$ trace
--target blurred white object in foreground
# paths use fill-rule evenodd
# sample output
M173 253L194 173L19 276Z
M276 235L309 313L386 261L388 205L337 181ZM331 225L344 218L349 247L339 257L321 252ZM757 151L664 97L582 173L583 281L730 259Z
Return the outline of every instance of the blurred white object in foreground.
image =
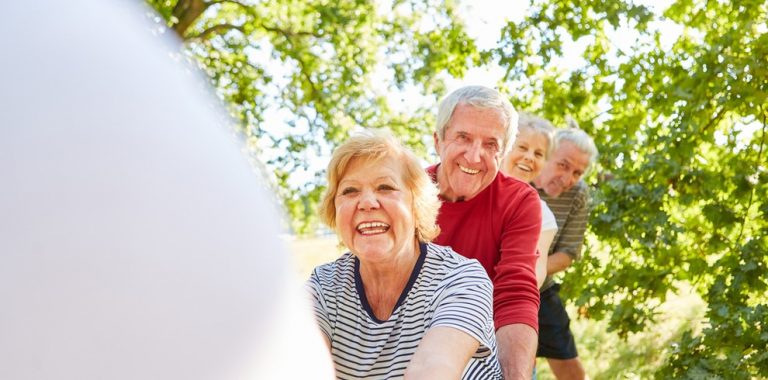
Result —
M4 77L0 92L0 379L15 380L32 379L87 380L331 378L333 373L329 357L288 264L288 255L278 237L278 218L261 182L240 152L237 142L222 124L211 95L202 93L200 78L169 58L175 42L152 36L143 9L128 1L75 0L6 3L7 19L0 24L0 70Z

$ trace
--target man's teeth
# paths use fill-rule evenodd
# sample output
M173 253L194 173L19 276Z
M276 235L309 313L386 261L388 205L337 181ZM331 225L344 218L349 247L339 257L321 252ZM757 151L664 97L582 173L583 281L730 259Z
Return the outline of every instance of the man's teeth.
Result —
M460 165L458 165L461 171L465 173L474 175L480 172L480 170L477 170L464 167Z
M357 231L364 235L371 234L383 233L389 229L389 225L381 222L369 222L365 223L362 223L357 226Z

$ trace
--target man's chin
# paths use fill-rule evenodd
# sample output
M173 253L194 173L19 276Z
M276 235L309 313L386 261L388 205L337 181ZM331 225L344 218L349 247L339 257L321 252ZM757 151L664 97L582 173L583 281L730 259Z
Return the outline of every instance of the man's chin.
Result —
M474 191L476 192L466 191L464 192L456 193L455 197L453 201L457 202L469 200L475 196L480 192Z
M563 193L563 189L559 188L544 188L545 192L549 197L556 198Z

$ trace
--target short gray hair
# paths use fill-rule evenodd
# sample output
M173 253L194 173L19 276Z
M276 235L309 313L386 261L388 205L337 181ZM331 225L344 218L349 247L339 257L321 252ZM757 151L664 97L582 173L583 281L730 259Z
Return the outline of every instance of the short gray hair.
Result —
M443 99L439 104L436 125L436 131L440 140L444 140L446 130L455 109L460 104L465 104L473 107L485 109L495 109L500 113L505 131L501 154L505 154L511 141L513 141L517 129L518 115L508 98L499 93L497 90L483 86L465 86L454 91Z
M584 131L576 127L571 127L564 129L560 129L555 132L554 143L555 150L563 141L567 141L573 144L582 152L589 155L589 166L591 167L597 159L598 155L598 150L592 138ZM570 126L576 125L572 120L569 124Z

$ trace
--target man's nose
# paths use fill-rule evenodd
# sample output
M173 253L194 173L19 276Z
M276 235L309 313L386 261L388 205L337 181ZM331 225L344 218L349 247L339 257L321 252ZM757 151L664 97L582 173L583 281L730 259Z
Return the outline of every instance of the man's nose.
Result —
M482 147L479 143L475 143L470 145L467 149L465 156L468 162L472 163L476 163L481 161Z
M566 184L567 189L569 189L575 185L578 181L580 177L579 175L575 174L568 173L564 182L565 186Z

